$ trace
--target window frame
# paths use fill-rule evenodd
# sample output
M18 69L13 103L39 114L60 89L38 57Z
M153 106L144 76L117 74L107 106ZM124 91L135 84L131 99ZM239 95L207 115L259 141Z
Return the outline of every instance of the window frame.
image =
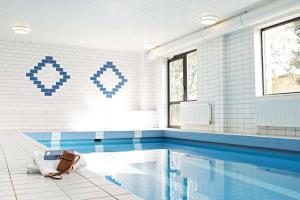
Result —
M277 95L294 94L300 94L300 91L296 92L290 92L278 93L266 94L265 89L265 64L264 62L265 58L264 49L265 51L264 45L264 41L263 32L270 29L275 28L279 26L280 26L300 20L300 16L295 18L294 18L284 21L268 26L260 29L260 36L261 54L261 61L262 79L262 96L272 96Z
M197 101L197 99L195 100L188 100L187 97L188 93L187 95L187 55L193 52L195 52L198 50L196 49L193 50L179 54L175 56L170 59L168 59L167 76L167 81L168 99L168 106L167 110L168 116L168 128L180 128L180 126L172 126L170 123L170 106L174 104L179 104L182 102L188 102ZM182 101L178 101L170 102L170 63L179 59L183 59L183 99Z

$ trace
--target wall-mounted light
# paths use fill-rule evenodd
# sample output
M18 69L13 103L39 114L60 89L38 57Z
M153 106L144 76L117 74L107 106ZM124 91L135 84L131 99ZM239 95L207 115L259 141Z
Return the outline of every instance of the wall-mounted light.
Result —
M11 28L14 33L19 34L28 34L31 30L29 27L25 26L12 26Z
M199 20L202 25L211 25L215 24L218 20L218 17L211 15L204 15L206 16L202 16Z

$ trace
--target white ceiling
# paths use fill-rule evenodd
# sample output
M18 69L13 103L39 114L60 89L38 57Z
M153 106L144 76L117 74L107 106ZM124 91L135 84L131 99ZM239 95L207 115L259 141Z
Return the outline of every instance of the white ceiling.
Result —
M217 16L222 20L237 13L246 8L251 7L267 0L0 0L0 36L4 37L17 38L35 41L49 42L96 47L107 49L114 49L138 51L143 49L143 44L147 42L154 43L158 45L201 28L198 18L205 14L213 14ZM32 32L28 35L21 35L13 34L9 28L13 25L25 25L30 25Z

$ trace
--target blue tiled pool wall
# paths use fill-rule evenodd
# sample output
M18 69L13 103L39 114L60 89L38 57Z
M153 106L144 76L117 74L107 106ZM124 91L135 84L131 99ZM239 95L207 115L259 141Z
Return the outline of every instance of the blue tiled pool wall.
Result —
M144 138L159 138L163 137L163 131L161 130L144 130L142 131L100 131L74 132L61 132L59 133L60 137L60 140L81 140L108 139L123 139ZM26 135L36 140L41 140L39 141L48 140L52 140L55 136L58 133L46 132L25 132Z
M213 159L226 160L236 162L240 162L244 163L253 164L266 167L272 167L276 166L277 169L288 169L294 172L300 173L300 166L298 166L300 159L300 154L296 152L286 151L275 151L271 149L260 148L259 151L256 147L235 146L223 144L215 143L211 143L191 141L186 140L184 141L177 139L166 139L167 142L165 143L163 148L168 149L176 150L178 152L182 152L193 155L194 154L200 154L203 156L209 156L215 158Z
M58 133L46 132L29 132L23 133L28 136L38 141L68 140L72 141L77 140L91 140L100 139L102 142L109 143L110 141L114 143L119 142L121 143L129 141L153 138L172 138L185 140L206 142L215 143L244 146L265 148L274 149L293 151L300 152L300 139L280 138L273 137L251 136L238 135L226 134L216 134L199 132L167 130L143 130L141 131L97 131L75 132L62 132ZM59 136L57 139L57 134Z
M225 144L245 146L265 148L285 150L292 151L300 151L300 139L285 138L253 135L253 136L229 134L227 133L220 133L216 134L200 132L182 131L177 131L167 130L163 132L163 136L167 138L173 138L189 140L201 141L206 142L221 143Z

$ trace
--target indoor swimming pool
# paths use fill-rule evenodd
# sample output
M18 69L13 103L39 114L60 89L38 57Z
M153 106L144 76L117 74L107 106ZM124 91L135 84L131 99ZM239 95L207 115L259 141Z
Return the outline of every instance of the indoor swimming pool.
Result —
M38 138L34 138L40 143L51 149L73 149L82 153L88 164L87 168L91 171L103 175L108 180L128 190L146 200L162 199L167 200L176 199L181 200L252 200L256 199L271 200L291 200L300 199L300 154L292 151L279 151L230 145L225 145L167 138L127 139L93 140L64 140L54 141Z

